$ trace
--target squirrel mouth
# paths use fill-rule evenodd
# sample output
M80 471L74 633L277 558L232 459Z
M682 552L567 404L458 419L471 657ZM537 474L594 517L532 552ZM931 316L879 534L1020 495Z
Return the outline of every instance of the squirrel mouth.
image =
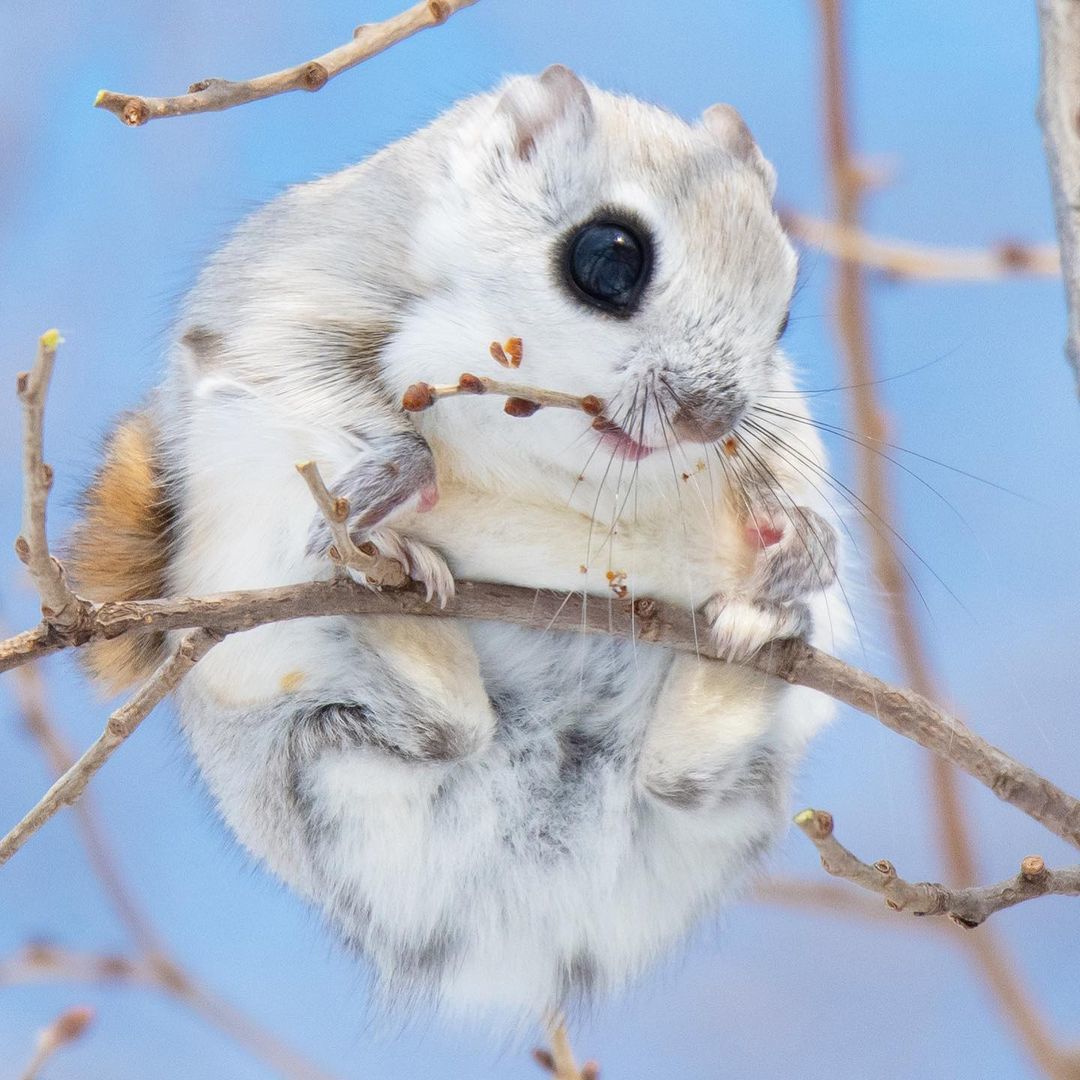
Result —
M640 443L615 423L603 417L597 417L593 422L592 426L600 435L602 444L610 448L615 454L632 461L639 461L650 455L654 448Z

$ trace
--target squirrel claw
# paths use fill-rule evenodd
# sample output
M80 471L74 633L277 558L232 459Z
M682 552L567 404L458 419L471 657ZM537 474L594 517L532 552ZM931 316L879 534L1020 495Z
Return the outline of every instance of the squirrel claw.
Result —
M390 528L378 528L367 535L367 541L374 545L379 554L399 562L412 580L424 586L426 601L435 600L442 609L453 598L455 591L454 577L443 556L432 547L403 535ZM363 584L369 585L361 572L350 570L355 579Z

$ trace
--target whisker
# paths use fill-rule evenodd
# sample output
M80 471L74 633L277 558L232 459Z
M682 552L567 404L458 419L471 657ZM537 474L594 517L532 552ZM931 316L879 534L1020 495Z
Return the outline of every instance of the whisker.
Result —
M807 425L840 437L868 449L901 468L905 467L894 458L870 444L876 443L887 448L919 459L992 488L1001 492L1030 503L1035 501L1029 496L958 467L953 466L927 455L884 440L854 432L837 425L787 412L771 406L755 405L757 411L768 413L776 417Z
M662 408L657 411L661 421L660 426L672 471L683 530L684 540L688 546L689 538L684 506L683 507L681 486L671 449L671 443L668 438L667 429L668 419L665 412ZM690 579L688 583L691 603L690 608L694 638L695 655L700 657L700 645L696 620L697 606L694 595L692 575L689 575ZM676 436L672 425L672 437Z
M954 356L961 347L957 346L917 366L892 375L869 381L839 385L827 388L776 391L761 396L768 398L784 396L805 397L821 395L859 388L863 388L881 385L917 374ZM790 321L796 321L807 316L801 316Z
M759 476L775 497L778 487L808 529L814 531L802 507L798 506L780 479L761 455L745 441L742 447L751 457ZM854 610L844 586L842 577L835 561L826 554L826 559L845 604L865 659L866 649ZM801 543L813 568L823 595L827 593L827 589L806 539L797 527L790 513L781 500L776 498ZM826 612L829 619L830 636L836 641L836 631L832 619L830 606L826 602ZM764 452L765 446L758 437L759 442Z
M770 432L777 445L777 452L783 455L794 454L826 483L845 498L875 532L885 540L884 532L869 519L874 518L880 525L908 550L958 605L962 610L967 611L965 605L927 561L891 524L875 511L850 488L816 462L793 448L774 432ZM932 612L916 579L904 560L894 553L898 564L919 598L928 615L932 616Z

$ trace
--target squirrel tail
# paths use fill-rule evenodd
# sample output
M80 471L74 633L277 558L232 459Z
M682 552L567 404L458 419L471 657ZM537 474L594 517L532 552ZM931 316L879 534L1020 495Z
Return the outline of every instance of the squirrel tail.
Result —
M81 512L66 546L65 566L75 590L95 602L161 598L166 593L168 561L174 514L164 485L153 425L146 411L125 415L106 440L104 460L82 499ZM164 636L163 632L130 632L115 639L92 642L79 651L91 675L113 694L149 675L164 657Z

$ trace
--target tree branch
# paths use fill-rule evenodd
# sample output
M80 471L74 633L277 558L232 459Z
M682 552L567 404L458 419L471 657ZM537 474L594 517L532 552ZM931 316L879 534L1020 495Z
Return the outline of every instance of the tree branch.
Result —
M150 958L67 949L47 943L34 943L5 958L0 958L0 986L63 983L91 983L153 989L183 1004L267 1063L275 1072L292 1080L334 1080L333 1076L319 1069L287 1047L272 1033L262 1028L234 1006L208 992L178 968L169 968Z
M852 225L820 219L794 210L782 210L779 215L785 227L794 238L804 244L821 250L833 257L898 279L941 282L992 281L1015 276L1059 276L1061 267L1057 245L1028 245L1012 242L1004 242L986 249L933 246L875 237Z
M206 629L198 629L186 636L152 676L131 699L110 716L102 733L80 758L56 781L34 807L0 842L0 867L22 846L30 835L36 831L63 806L73 804L83 792L90 780L122 742L128 738L156 705L171 692L191 667L220 639L220 635Z
M94 105L111 112L128 126L139 126L153 119L222 110L250 102L298 90L316 92L334 77L424 29L441 24L457 12L474 4L477 0L425 0L382 22L357 26L352 40L312 60L272 73L241 81L212 78L193 83L186 94L172 97L147 97L104 90L98 92Z
M94 608L82 641L111 637L136 629L175 630L201 626L216 636L237 632L270 622L333 615L417 615L505 621L535 629L603 634L674 649L721 663L694 631L694 614L680 606L642 598L633 601L575 593L567 594L495 583L457 582L455 597L442 609L427 603L419 586L375 593L347 579L191 598L103 603ZM1001 799L1023 811L1074 846L1080 847L1080 801L980 737L958 720L914 691L894 687L800 640L775 641L747 662L748 666L789 683L815 689L849 705L968 772ZM43 653L59 647L53 639L42 644ZM9 667L29 658L24 652ZM0 655L11 652L0 642Z
M545 1023L548 1033L550 1049L537 1049L533 1051L533 1059L556 1080L598 1080L600 1074L598 1064L591 1060L579 1068L574 1056L564 1018L560 1013L552 1013L545 1018Z
M331 560L341 568L349 567L364 574L367 582L374 587L400 587L409 580L404 567L395 560L357 546L349 533L347 524L350 512L349 501L343 497L334 497L327 488L316 463L312 460L296 464L297 471L305 481L314 500L328 525L334 543L327 552Z
M1038 0L1041 41L1041 88L1038 110L1053 197L1068 311L1068 332L1066 352L1080 386L1080 0Z
M1029 856L1022 861L1020 871L1015 877L990 885L950 889L940 884L928 882L910 883L899 877L893 864L887 860L880 860L871 865L861 860L835 839L833 816L827 811L807 809L795 816L794 822L818 849L823 867L829 874L842 878L884 897L888 908L899 912L906 911L917 916L947 916L963 928L974 929L996 912L1026 901L1048 895L1080 896L1080 866L1051 871L1040 856Z

